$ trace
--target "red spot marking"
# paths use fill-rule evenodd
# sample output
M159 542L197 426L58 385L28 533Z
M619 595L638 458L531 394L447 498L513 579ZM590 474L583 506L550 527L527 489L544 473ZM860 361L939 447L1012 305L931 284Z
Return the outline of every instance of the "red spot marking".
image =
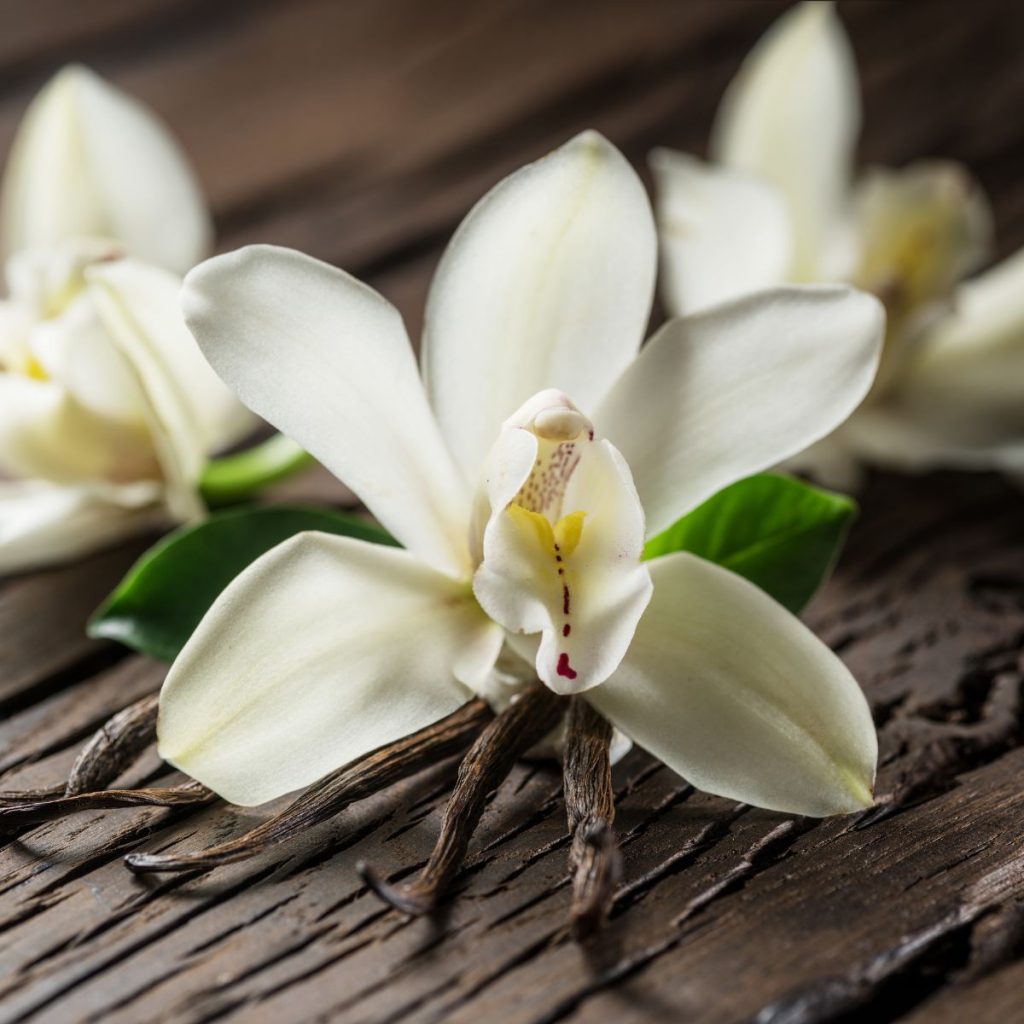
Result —
M570 679L575 679L578 673L570 666L568 654L564 652L560 654L557 666L557 674Z
M563 585L563 614L567 616L570 612L570 595L568 585Z
M562 636L566 637L570 634L571 630L570 624L566 623L563 627Z
M593 441L594 439L595 434L593 428L588 431L590 441Z

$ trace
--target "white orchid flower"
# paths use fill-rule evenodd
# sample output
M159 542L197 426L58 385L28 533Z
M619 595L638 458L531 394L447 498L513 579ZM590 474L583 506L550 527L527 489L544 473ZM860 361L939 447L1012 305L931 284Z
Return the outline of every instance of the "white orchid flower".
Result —
M406 550L316 533L301 534L258 559L224 590L176 661L161 692L160 755L236 804L255 805L313 782L351 759L443 717L478 692L493 696L498 653L519 652L522 674L564 694L581 693L620 729L705 790L774 808L822 816L870 804L877 743L864 696L840 660L777 602L735 574L683 553L641 563L643 542L726 484L787 457L833 429L865 395L876 369L884 318L877 300L845 287L785 288L666 325L640 350L656 275L656 234L642 183L617 150L595 133L586 133L500 183L469 213L442 259L428 302L420 378L399 314L380 295L341 271L293 251L258 245L210 260L187 275L183 296L187 321L212 365L247 405L298 441L352 488Z
M791 463L841 487L856 484L861 462L921 470L939 465L1024 470L1024 251L965 285L964 279L990 255L991 216L983 194L964 167L948 162L926 160L897 171L874 168L853 184L853 159L860 118L857 72L846 35L831 3L808 2L793 7L767 33L750 54L724 96L711 134L711 164L665 149L652 155L663 258L663 293L672 314L685 315L725 300L786 282L845 280L876 294L887 306L889 327L881 369L868 401L835 434Z
M203 513L196 484L209 454L242 438L254 421L209 368L183 321L178 295L182 281L172 270L184 269L205 254L209 220L184 161L164 131L143 108L82 68L62 71L33 104L17 136L3 185L4 243L12 251L7 261L7 299L0 301L0 573L24 570L83 554L164 518L185 522ZM156 261L142 262L125 251Z

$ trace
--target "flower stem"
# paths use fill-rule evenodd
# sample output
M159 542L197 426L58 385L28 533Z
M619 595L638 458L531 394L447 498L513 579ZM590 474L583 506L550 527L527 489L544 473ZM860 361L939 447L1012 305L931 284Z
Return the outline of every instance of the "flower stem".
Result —
M606 920L621 873L621 860L613 827L615 813L609 752L612 735L611 725L584 699L577 696L572 699L569 712L564 767L564 790L569 829L572 835L569 863L573 884L573 898L570 913L572 935L578 941L584 941L600 929Z
M133 872L174 872L214 867L248 858L334 816L352 802L361 799L465 749L492 717L487 703L476 698L445 718L396 742L379 748L330 774L300 796L282 811L239 837L198 852L182 854L129 854L124 862Z
M261 490L315 464L315 460L291 439L276 433L268 439L240 452L212 460L205 468L200 483L201 494L209 507L216 508L245 501Z
M506 778L518 757L555 728L565 711L566 701L538 681L487 726L465 756L460 766L455 787L445 811L439 836L427 864L413 882L398 887L388 883L368 864L360 863L357 868L368 886L383 900L394 908L411 915L420 915L433 911L461 867L470 839L481 816L488 796Z

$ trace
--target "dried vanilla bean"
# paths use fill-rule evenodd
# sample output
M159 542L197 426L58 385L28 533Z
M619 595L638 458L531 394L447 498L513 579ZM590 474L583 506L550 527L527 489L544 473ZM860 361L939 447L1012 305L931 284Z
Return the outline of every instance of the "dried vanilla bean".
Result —
M460 764L456 785L445 811L439 836L427 864L413 882L399 886L389 884L369 865L363 863L357 866L364 880L382 900L404 913L418 915L431 912L457 873L464 859L472 834L482 814L487 797L508 775L518 757L555 728L565 711L566 701L538 681L486 727Z
M170 787L96 791L0 806L0 830L53 819L81 811L140 806L171 807L192 806L210 803L217 799L217 795L197 782L190 782Z
M64 795L70 796L102 789L130 766L156 738L156 731L159 695L152 694L123 709L98 730L82 750L71 768Z
M607 917L621 873L621 859L613 826L615 812L609 752L612 735L612 726L583 698L573 697L569 711L564 762L564 792L569 827L572 837L569 860L573 886L573 898L570 914L573 937L581 942L600 929Z
M129 767L155 739L159 696L152 694L125 708L110 718L90 739L80 752L71 769L66 783L40 789L0 792L0 808L5 804L32 805L52 802L57 798L101 790ZM58 816L61 812L55 811L49 817Z
M332 817L349 805L465 749L491 719L492 714L486 702L475 698L447 717L399 741L379 748L330 774L300 796L284 810L239 837L195 853L177 854L157 854L135 853L125 856L125 863L133 872L181 871L213 867L248 858Z

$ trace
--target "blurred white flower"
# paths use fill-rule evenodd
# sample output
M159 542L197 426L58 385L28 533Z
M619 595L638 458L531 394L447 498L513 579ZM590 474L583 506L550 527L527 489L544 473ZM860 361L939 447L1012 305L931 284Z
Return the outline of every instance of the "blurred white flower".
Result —
M188 166L165 131L143 108L82 67L62 70L34 101L16 137L3 184L3 241L9 253L6 269L7 298L0 301L0 574L54 562L86 552L162 518L183 522L204 512L196 486L208 454L242 438L253 420L213 374L183 322L179 305L180 273L206 253L210 223Z
M848 40L831 3L807 2L792 8L770 29L747 58L722 100L711 137L712 163L663 149L650 158L658 189L657 211L663 256L663 296L671 312L679 315L778 283L845 280L879 295L888 311L887 341L878 379L865 404L831 436L789 463L840 487L856 485L862 462L915 470L943 466L1024 470L1024 251L970 282L962 282L989 257L992 229L987 201L964 167L931 159L897 170L871 169L854 183L852 161L861 117L856 70Z
M641 183L621 154L596 133L586 133L500 183L469 213L444 254L428 299L421 380L400 316L379 294L342 272L291 250L258 245L207 261L187 275L183 297L189 324L214 367L242 398L344 480L406 550L320 533L303 533L254 561L217 599L176 661L161 692L160 755L234 802L254 805L308 784L356 757L437 720L486 687L505 643L557 693L582 693L614 724L702 789L773 808L823 816L869 805L877 742L864 697L841 661L782 606L730 571L682 552L642 562L643 544L721 488L794 453L833 429L863 399L877 367L884 318L877 300L847 287L783 288L666 325L641 349L654 285L657 247L652 213Z

